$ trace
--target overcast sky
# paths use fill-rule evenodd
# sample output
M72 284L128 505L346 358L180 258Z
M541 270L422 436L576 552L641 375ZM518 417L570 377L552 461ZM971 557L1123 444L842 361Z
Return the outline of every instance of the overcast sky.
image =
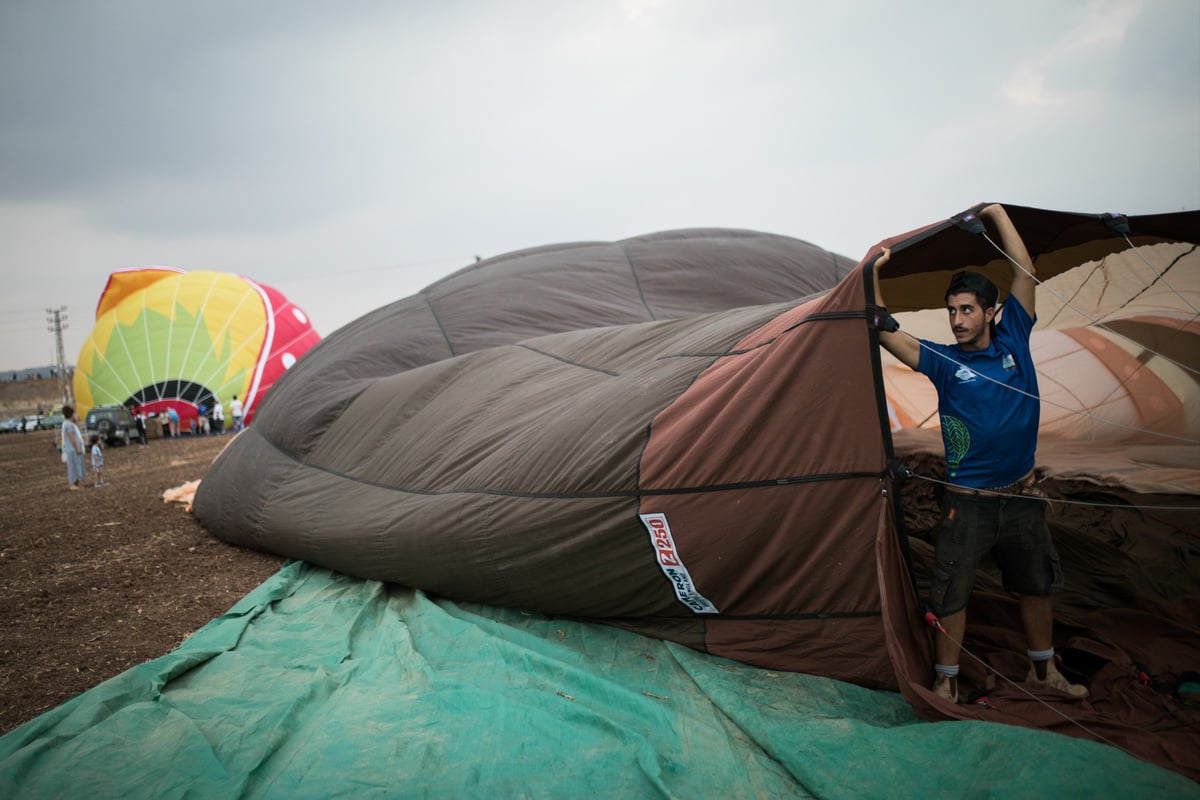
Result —
M237 272L276 287L306 311L322 335L482 257L547 243L621 238L687 226L739 227L795 236L858 260L871 244L986 200L1085 212L1148 213L1200 208L1200 4L1195 0L1009 0L985 3L876 0L465 0L409 1L209 0L205 2L0 0L0 370L54 363L54 343L44 309L67 305L66 360L74 364L110 271L149 264Z

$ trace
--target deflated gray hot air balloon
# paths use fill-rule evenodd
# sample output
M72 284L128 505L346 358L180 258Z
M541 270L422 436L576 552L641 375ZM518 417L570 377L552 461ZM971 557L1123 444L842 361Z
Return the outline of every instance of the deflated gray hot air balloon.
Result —
M197 492L195 511L207 529L226 541L310 561L348 574L404 584L449 597L607 622L760 666L821 674L873 687L898 688L923 712L1055 727L1061 719L1017 709L942 708L926 689L932 654L921 616L895 479L893 429L873 317L870 273L879 245L858 266L803 241L745 231L699 230L663 233L623 241L544 247L486 260L358 320L320 342L275 385L256 422L212 466ZM1123 250L1174 247L1164 270L1195 275L1200 212L1133 218L1009 207L1044 280ZM948 274L964 267L981 268L1005 287L1009 268L989 237L956 217L883 242L894 251L883 276L894 311L941 307ZM1104 718L1091 728L1147 752L1200 743L1198 734L1179 731L1148 741L1137 720ZM1195 315L1175 330L1195 337Z

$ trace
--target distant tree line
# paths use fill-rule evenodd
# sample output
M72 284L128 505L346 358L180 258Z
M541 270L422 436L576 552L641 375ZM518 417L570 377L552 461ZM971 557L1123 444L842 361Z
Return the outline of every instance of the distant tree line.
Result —
M57 366L51 364L50 366L36 367L17 370L6 371L0 374L0 381L9 382L14 382L28 380L38 380L52 378L56 378L58 374ZM74 371L74 367L68 365L67 372L68 376L72 375Z

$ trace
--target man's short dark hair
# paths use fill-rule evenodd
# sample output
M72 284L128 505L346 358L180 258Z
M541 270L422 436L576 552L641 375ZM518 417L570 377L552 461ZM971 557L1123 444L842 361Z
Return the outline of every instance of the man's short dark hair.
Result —
M944 299L946 302L951 295L969 292L975 294L982 309L995 307L999 294L995 284L984 275L966 270L955 273L952 277Z

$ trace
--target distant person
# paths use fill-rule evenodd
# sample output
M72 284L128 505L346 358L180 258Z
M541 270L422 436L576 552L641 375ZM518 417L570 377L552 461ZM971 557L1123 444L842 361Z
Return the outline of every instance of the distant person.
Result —
M42 403L38 403L37 408L37 416L39 417L43 416L45 412L44 407Z
M95 487L100 487L108 484L103 479L104 462L103 451L100 442L100 438L99 434L93 433L89 438L92 471L94 472Z
M78 425L78 421L73 407L65 404L63 411L62 441L61 446L63 462L67 464L68 472L68 486L71 491L80 489L85 478L84 442Z
M212 412L213 427L217 433L222 435L225 431L224 416L224 411L223 406L219 398L214 398L214 402Z
M21 416L21 430L23 434L28 432L28 418L25 416Z
M139 446L143 448L147 446L147 437L146 420L144 412L139 410L133 415L139 443Z
M233 424L232 428L235 433L240 432L243 428L243 412L244 410L242 402L239 400L237 395L234 395L230 405L230 413L232 418Z
M180 420L179 414L174 407L169 407L166 412L170 434L172 438L178 437L180 434L179 426Z
M198 406L199 422L199 433L203 435L207 435L210 429L208 416L209 412L209 408L206 404L202 403Z

